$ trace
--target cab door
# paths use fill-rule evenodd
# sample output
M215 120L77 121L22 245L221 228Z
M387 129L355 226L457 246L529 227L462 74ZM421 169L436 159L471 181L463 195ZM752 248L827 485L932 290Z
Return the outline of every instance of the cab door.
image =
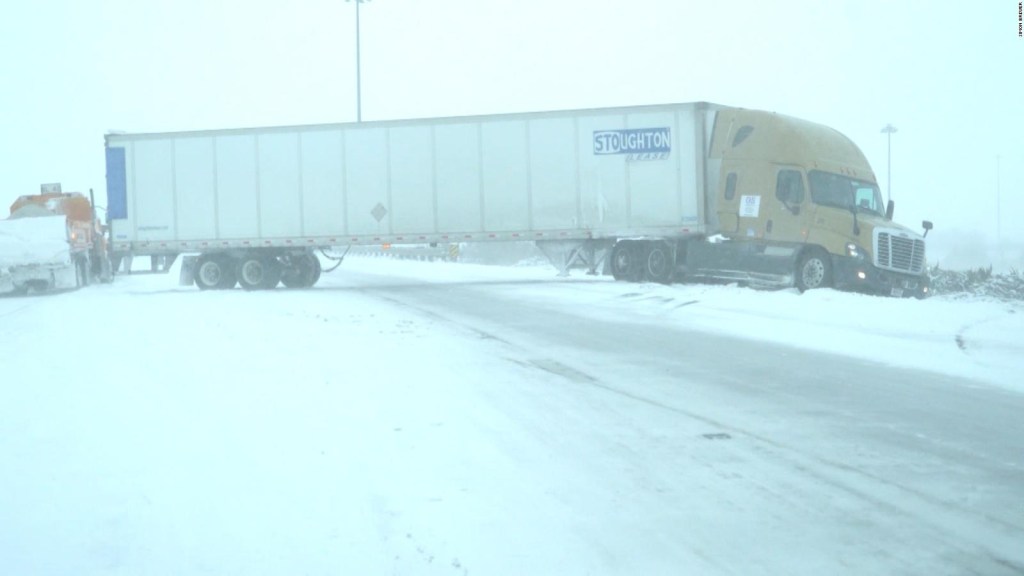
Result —
M736 169L724 169L725 175L724 183L717 199L717 213L719 225L719 231L728 235L733 235L737 233L739 229L739 199L737 196L737 186L738 174Z
M765 237L766 208L772 193L770 167L761 163L742 160L733 161L727 160L723 165L724 178L718 198L717 213L719 220L719 231L724 235L735 239L747 241L759 240Z
M813 211L809 209L806 178L802 168L787 166L778 166L776 172L774 192L768 201L764 233L765 240L773 245L802 243L806 241L809 219L813 217Z

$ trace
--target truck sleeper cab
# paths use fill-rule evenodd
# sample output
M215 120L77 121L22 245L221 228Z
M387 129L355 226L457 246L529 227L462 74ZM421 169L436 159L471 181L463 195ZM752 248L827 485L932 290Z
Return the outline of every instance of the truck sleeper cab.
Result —
M891 207L884 207L876 178L863 154L849 139L833 129L794 118L758 111L726 109L718 111L709 152L709 169L720 162L719 183L709 213L717 218L714 242L689 242L685 269L689 276L742 281L765 286L794 286L801 290L832 286L843 289L898 296L926 296L929 288L925 267L925 238L891 221Z

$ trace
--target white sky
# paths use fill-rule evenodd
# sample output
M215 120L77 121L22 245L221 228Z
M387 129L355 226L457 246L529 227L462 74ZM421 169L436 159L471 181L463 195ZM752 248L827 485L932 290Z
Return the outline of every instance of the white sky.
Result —
M993 0L971 3L861 0L824 2L635 0L376 0L362 6L363 120L370 120L700 101L771 110L831 125L853 139L867 154L886 193L886 139L879 129L894 123L892 184L897 220L915 228L925 217L936 223L931 245L995 242L998 154L1003 239L1024 246L1024 231L1016 224L1024 205L1024 39L1017 37L1017 1ZM267 1L151 0L41 0L9 4L0 23L0 177L0 202L6 207L21 193L37 193L41 182L62 182L65 191L96 189L99 204L105 203L103 136L108 130L141 132L353 121L355 117L354 4L336 0Z

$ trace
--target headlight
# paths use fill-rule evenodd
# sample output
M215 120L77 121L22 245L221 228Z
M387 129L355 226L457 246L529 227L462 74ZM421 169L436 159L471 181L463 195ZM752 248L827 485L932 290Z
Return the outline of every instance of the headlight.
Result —
M866 258L866 252L859 246L853 243L847 243L845 247L847 252L848 256L853 258L862 259Z

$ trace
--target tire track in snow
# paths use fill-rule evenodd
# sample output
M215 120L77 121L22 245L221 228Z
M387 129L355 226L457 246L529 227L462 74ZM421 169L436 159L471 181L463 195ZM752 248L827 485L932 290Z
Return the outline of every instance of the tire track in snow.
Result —
M727 433L735 439L745 438L769 447L773 457L787 460L790 469L892 514L916 520L945 536L956 532L957 538L947 537L942 539L967 557L975 556L980 548L993 563L1020 574L1024 574L1024 560L1014 561L995 554L990 545L997 540L999 549L1016 549L1024 535L1024 527L991 516L969 507L945 500L909 486L883 477L839 460L818 455L802 449L797 445L782 442L748 429L609 384L587 373L550 358L519 360L506 356L513 363L560 377L577 385L588 386L699 422L718 429L715 434ZM498 342L527 358L533 357L532 351L463 320L456 319L393 296L381 293L379 288L357 290L427 316L441 323L455 326L480 338ZM987 534L987 538L976 541L979 533ZM963 541L972 541L973 548L964 546ZM970 526L964 527L964 519L970 520Z

